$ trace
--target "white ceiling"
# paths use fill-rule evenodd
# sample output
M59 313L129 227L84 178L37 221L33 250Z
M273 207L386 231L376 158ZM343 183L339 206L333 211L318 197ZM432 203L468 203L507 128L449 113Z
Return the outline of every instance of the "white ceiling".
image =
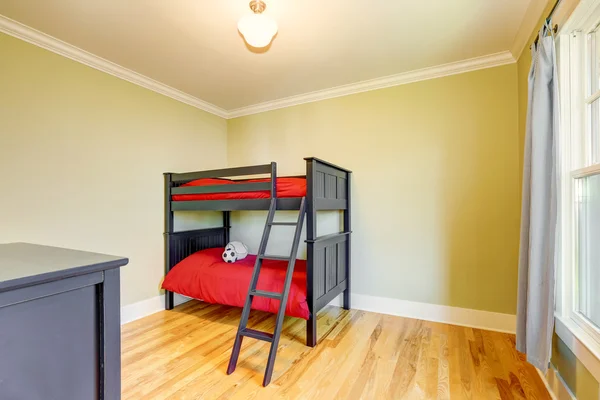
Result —
M237 30L237 20L249 11L247 0L0 0L0 14L195 97L227 110L352 83L510 50L516 37L531 0L266 0L268 13L278 22L279 32L268 50L257 54L247 48Z

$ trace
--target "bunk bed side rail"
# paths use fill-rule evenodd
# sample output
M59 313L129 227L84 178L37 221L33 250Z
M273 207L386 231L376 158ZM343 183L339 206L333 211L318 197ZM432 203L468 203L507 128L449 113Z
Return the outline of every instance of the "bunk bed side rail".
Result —
M255 182L253 183L247 183L232 185L227 184L219 185L195 186L185 186L175 187L171 189L171 195L186 194L194 194L217 193L224 193L247 192L271 190L271 182Z
M268 209L271 200L268 197L263 199L237 200L211 200L189 201L174 201L170 203L171 211L202 211L208 210L219 211L242 210L264 210ZM277 210L298 210L301 202L301 198L277 198Z
M255 175L264 174L270 174L275 175L277 174L272 174L275 166L275 162L269 164L241 167L237 167L222 169L202 171L183 173L172 173L172 182L179 183L205 178L223 178L235 176Z
M165 185L170 211L197 210L205 209L204 208L191 207L200 203L187 201L188 205L181 205L171 201L171 195L197 194L216 193L232 193L243 192L266 191L270 191L270 198L277 198L277 192L276 186L277 182L277 167L275 161L268 164L243 167L237 167L215 170L180 173L165 173L165 176L169 176L169 183ZM269 174L269 182L253 182L239 183L235 185L224 184L220 185L200 186L181 186L184 184L198 179L209 178L217 179L222 178ZM219 210L223 208L227 204L220 204ZM206 209L218 209L213 206Z

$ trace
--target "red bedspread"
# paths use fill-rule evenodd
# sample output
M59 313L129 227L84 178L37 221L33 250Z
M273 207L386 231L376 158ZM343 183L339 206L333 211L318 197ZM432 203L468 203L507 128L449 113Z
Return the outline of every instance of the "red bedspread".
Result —
M270 198L270 191L255 191L253 192L219 193L197 194L172 195L172 201L218 200L251 199ZM277 190L277 197L302 197L306 195L306 178L281 177L283 178L277 178L276 186ZM236 181L225 179L217 179L210 178L194 180L181 186L199 186L222 185L232 185L256 182L270 182L270 179L256 179L240 181Z
M221 257L224 248L212 248L197 252L189 256L176 265L167 275L162 285L163 289L212 303L243 307L247 293L256 257L250 254L244 259L231 264L223 261ZM295 267L286 310L286 315L306 319L310 318L306 295L306 260L297 260ZM258 290L281 293L283 289L284 280L287 266L287 262L274 260L264 260L262 266L257 287ZM253 309L277 313L280 300L259 297L255 297L252 305Z

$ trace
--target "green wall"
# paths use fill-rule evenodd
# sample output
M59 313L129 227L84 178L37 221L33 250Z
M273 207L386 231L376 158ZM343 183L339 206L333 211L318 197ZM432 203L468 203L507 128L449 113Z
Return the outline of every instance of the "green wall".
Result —
M0 188L0 243L22 241L121 255L130 258L130 263L121 272L122 304L126 305L158 296L160 283L164 275L163 256L163 172L211 169L226 165L226 120L218 117L20 40L0 33ZM198 227L199 223L190 215L177 217L178 227Z
M230 164L241 165L275 160L281 173L296 174L305 172L302 157L316 156L353 170L353 292L361 294L511 314L515 314L519 231L519 191L517 79L516 64L507 65L296 106L228 120L228 157ZM240 216L232 234L249 241L260 236L260 217Z

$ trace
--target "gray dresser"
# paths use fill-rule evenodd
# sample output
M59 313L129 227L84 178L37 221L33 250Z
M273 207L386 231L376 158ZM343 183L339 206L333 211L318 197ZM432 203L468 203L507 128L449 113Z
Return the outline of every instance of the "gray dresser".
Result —
M83 400L94 399L113 400L120 399L120 267L128 263L128 258L24 243L0 244L0 400Z

